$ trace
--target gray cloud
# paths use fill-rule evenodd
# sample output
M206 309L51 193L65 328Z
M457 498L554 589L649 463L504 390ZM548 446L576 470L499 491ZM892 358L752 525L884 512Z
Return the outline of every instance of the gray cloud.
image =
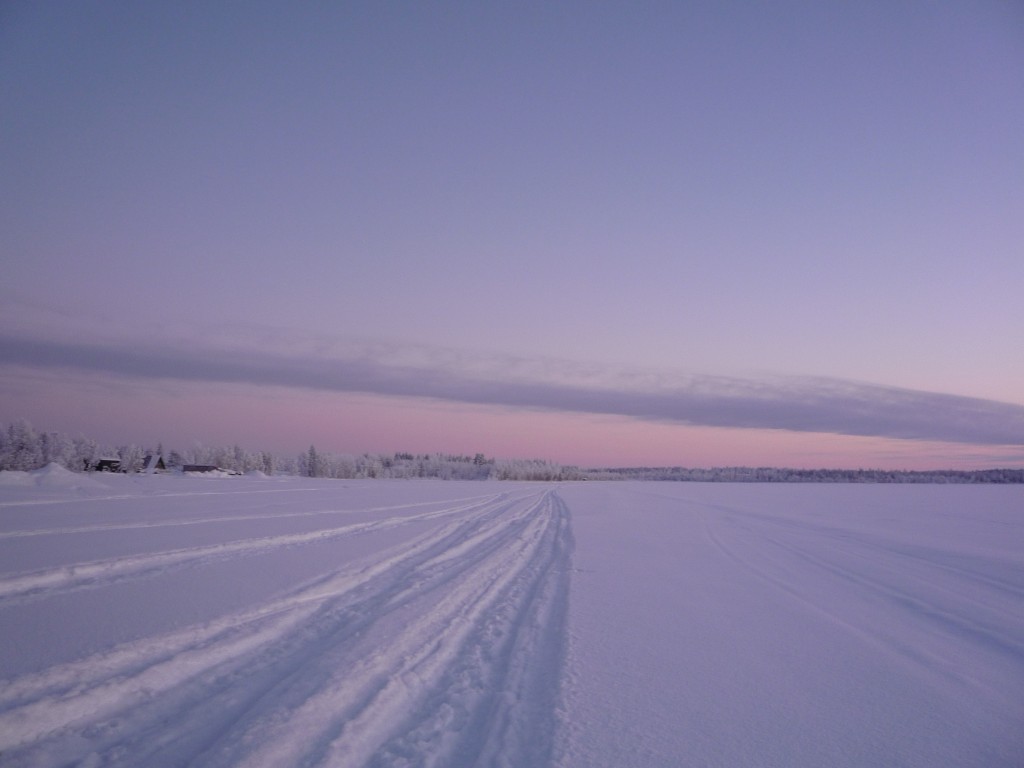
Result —
M270 385L333 391L430 398L467 403L627 416L639 419L718 427L761 428L995 445L1024 445L1024 405L823 378L801 377L756 380L724 377L603 374L598 368L509 359L504 366L501 358L470 358L450 352L423 350L417 355L398 355L364 350L331 357L233 349L213 349L153 343L87 344L0 335L0 363L96 372L129 377Z

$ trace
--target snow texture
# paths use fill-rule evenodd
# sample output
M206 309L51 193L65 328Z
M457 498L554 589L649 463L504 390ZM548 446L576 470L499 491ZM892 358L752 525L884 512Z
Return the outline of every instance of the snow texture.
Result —
M497 482L343 481L286 477L80 476L50 467L33 473L0 473L0 759L4 766L729 766L1016 766L1024 759L1024 492L1018 486L785 486L639 482L539 484Z

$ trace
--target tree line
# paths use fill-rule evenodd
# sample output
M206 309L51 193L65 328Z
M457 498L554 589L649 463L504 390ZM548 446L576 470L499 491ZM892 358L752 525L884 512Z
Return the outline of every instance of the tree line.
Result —
M817 469L804 469L761 467L684 468L680 467L637 467L587 470L588 479L617 480L644 480L702 482L806 483L945 483L969 484L982 483L1015 484L1024 483L1024 469L950 470Z
M489 458L480 452L472 456L440 453L418 454L400 452L391 454L337 454L319 450L314 446L296 456L282 456L266 451L249 451L238 445L217 447L194 446L185 450L166 449L159 443L154 446L122 445L105 447L92 439L36 430L25 420L0 427L0 470L30 471L55 463L75 472L94 470L102 459L116 459L121 472L141 472L146 456L161 455L167 468L172 471L195 465L215 466L228 472L244 474L253 472L344 479L375 478L435 478L453 480L472 480L485 479L551 481L582 479L580 470L541 459L507 460Z
M818 483L1024 483L1024 469L952 470L921 471L866 469L814 469L731 467L705 468L661 467L582 469L540 459L494 459L477 452L474 456L438 453L336 454L319 450L314 446L296 456L280 456L267 451L248 451L237 445L221 447L194 446L184 451L164 449L161 443L147 448L136 445L104 446L86 437L70 437L61 433L36 431L27 421L18 421L0 429L0 470L33 470L55 463L75 472L90 471L104 457L118 460L121 472L139 472L147 455L162 455L168 470L180 470L187 465L206 465L241 474L253 472L344 479L377 478L436 478L450 480L481 480L486 479L540 481L586 480L645 480L699 482Z

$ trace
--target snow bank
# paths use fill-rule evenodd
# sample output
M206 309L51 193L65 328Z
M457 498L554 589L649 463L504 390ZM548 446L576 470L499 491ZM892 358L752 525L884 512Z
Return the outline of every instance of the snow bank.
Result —
M30 472L16 471L0 471L0 486L13 487L35 487L60 490L105 489L103 484L84 474L72 472L57 463L51 463L44 467Z
M53 489L101 489L105 487L103 484L84 474L73 472L56 463L51 463L44 467L31 473L39 487Z
M0 473L0 487L21 487L36 486L36 481L32 474L26 471L12 470L2 470Z

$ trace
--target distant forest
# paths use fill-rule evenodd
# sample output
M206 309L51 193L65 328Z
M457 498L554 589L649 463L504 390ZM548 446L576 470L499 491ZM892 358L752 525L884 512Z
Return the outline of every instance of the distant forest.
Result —
M952 470L921 471L866 469L813 469L729 467L704 469L692 469L677 467L658 468L617 468L589 470L585 473L589 479L612 480L651 480L656 481L758 483L878 483L1015 484L1024 483L1024 469Z
M0 429L0 470L35 470L54 462L74 472L94 471L99 467L116 466L118 471L130 473L142 471L147 456L161 456L168 471L181 471L183 467L200 465L216 467L226 472L242 474L253 472L314 477L355 479L360 478L432 478L462 480L496 479L509 480L551 481L583 479L580 470L540 459L500 460L487 457L481 453L470 456L437 453L431 454L394 453L390 454L336 454L319 450L314 446L295 456L280 456L267 451L249 451L237 445L217 447L195 446L185 450L169 449L159 443L147 446L132 445L104 446L89 438L68 436L60 433L36 431L27 421L18 421Z
M296 456L279 456L266 451L248 451L237 445L226 447L195 446L187 450L167 449L161 444L146 447L135 445L103 446L91 439L35 430L26 420L0 427L0 470L30 471L55 463L75 472L95 471L99 466L110 466L113 459L120 472L141 472L146 456L161 456L168 471L181 471L183 467L201 465L216 467L226 472L244 474L250 472L332 478L432 478L462 480L488 479L540 481L593 480L637 480L691 482L803 483L889 483L1024 484L1024 469L952 470L920 471L864 469L808 469L731 467L699 469L676 467L605 468L583 469L540 459L493 459L479 453L472 455L395 453L391 454L335 454L318 450L314 445Z

